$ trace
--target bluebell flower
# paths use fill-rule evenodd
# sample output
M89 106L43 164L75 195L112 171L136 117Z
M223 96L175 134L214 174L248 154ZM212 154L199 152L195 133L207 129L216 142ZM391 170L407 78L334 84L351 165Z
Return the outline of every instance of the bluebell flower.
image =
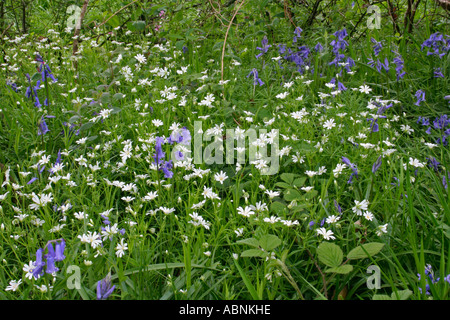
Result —
M315 51L318 52L322 52L324 48L323 47L319 41L314 48Z
M261 53L257 55L256 54L256 59L259 59L262 55L266 53L271 46L271 45L268 44L268 40L266 36L264 36L261 42L262 42L262 47L257 47L256 49L261 51Z
M379 156L375 163L373 164L372 169L372 173L374 173L381 167L382 161L382 156Z
M34 177L30 179L27 183L27 185L31 184L39 178L36 177Z
M45 62L42 57L38 54L37 53L35 60L39 62L40 62L40 66L38 68L38 72L40 72L42 77L42 81L45 81L46 78L50 78L54 81L52 82L57 82L57 80L52 73L51 69L50 68Z
M356 164L352 163L351 163L349 159L345 157L341 157L342 161L351 168L352 172L349 179L347 183L350 184L353 182L353 178L356 177L358 177L358 172Z
M425 92L422 90L420 89L416 91L415 96L417 99L417 100L415 104L416 106L420 106L420 103L423 101L425 101Z
M444 78L444 76L442 72L441 73L441 68L436 68L434 71L434 77L437 78Z
M255 68L253 68L251 72L247 75L247 79L250 75L253 75L253 84L255 87L258 83L260 86L264 85L264 82L259 78L257 69Z
M341 91L346 91L347 89L342 83L338 81L338 89Z
M342 209L341 207L336 200L334 200L334 204L335 208L339 214L342 214Z
M403 77L407 73L403 71L404 65L404 61L401 55L395 52L393 53L396 53L396 57L393 59L393 63L396 65L395 72L396 70L397 81L404 78Z
M162 167L160 169L163 171L165 179L166 178L171 178L173 177L173 173L174 172L170 171L173 167L172 160L168 160L170 161L166 161Z
M296 43L297 42L297 38L300 38L301 36L301 32L303 31L300 27L296 27L294 33L295 35L293 39L293 43Z
M43 262L43 250L44 249L40 248L36 251L36 261L33 263L34 267L32 273L35 279L37 279L41 276L43 275L43 267L45 266L45 262Z
M6 86L13 90L14 92L18 92L18 89L17 84L10 80L6 80Z
M428 164L430 168L432 168L435 172L439 172L440 171L439 164L440 166L440 162L439 162L433 157L427 158L429 157L425 158L428 160Z
M38 135L44 135L48 132L50 131L45 121L44 116L42 116L40 122L39 120L38 129Z
M97 300L104 300L108 298L111 295L115 288L115 285L111 287L111 278L109 273L105 278L97 282Z
M437 32L435 33L430 35L430 37L422 43L421 48L422 52L425 47L429 48L428 49L427 55L437 56L441 58L450 51L450 36L446 35L444 39L444 37L441 33Z
M64 240L60 242L58 242L56 243L55 248L55 256L54 256L55 261L63 261L65 258L64 254L65 246L65 242Z
M155 161L156 164L158 165L162 163L165 156L165 152L163 151L162 150L162 146L164 143L164 138L160 137L156 137L155 144L155 152L156 152L153 157Z
M54 246L50 243L47 248L48 248L48 254L45 255L47 268L45 272L51 274L56 272L60 270L55 266L55 253L53 247Z
M378 56L382 48L382 43L377 41L376 39L372 38L371 37L371 41L374 45L373 46L374 53L376 57Z

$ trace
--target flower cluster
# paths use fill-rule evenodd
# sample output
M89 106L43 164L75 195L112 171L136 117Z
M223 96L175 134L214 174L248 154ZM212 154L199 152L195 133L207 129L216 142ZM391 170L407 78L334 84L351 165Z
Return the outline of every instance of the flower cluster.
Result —
M65 259L64 252L65 246L65 242L62 238L61 240L53 240L48 242L44 249L40 248L36 251L36 260L33 264L33 268L29 270L29 271L36 280L43 275L44 273L43 267L47 266L45 273L51 274L55 273L60 270L55 266L55 262L62 261ZM49 252L43 256L45 249ZM56 242L54 249L52 242ZM46 262L42 261L46 258Z

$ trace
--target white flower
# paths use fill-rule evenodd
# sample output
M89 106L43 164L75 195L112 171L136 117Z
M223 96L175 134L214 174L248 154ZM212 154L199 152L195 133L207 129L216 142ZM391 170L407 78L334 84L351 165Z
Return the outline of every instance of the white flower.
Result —
M167 215L175 211L175 208L171 208L161 207L158 209L160 210L165 214Z
M330 119L326 121L323 125L324 128L330 130L337 125L336 124L334 121L334 119Z
M426 166L417 159L414 159L410 157L409 159L409 163L410 165L415 167L418 168L424 168L422 167Z
M12 279L9 283L9 287L8 285L5 289L5 291L16 291L21 283L22 283L22 279L19 279L19 281L13 280Z
M366 211L363 215L365 219L370 220L368 221L372 221L374 217L372 213L368 211Z
M326 218L326 223L331 224L333 224L339 221L340 219L340 217L338 216L332 215Z
M305 174L309 176L310 177L314 177L317 173L318 172L308 170L304 172L306 173Z
M376 233L379 237L380 236L384 233L387 233L387 228L388 224L383 224L385 225L381 225L377 227Z
M359 91L362 93L369 94L372 90L369 86L365 85L361 85L359 88Z
M276 94L276 98L281 99L285 99L289 94L289 92L283 92L285 93L281 93L277 95Z
M336 238L332 235L334 234L333 231L329 230L326 230L326 229L322 227L323 228L316 229L316 233L319 235L322 235L325 240L330 240L330 239L334 240Z
M221 183L222 185L223 183L228 177L226 173L224 173L221 169L221 172L220 173L216 173L214 176L215 180Z
M334 177L338 177L347 166L345 165L347 164L344 164L338 163L336 167L333 171Z
M128 250L128 246L127 243L124 243L124 239L122 238L120 242L121 243L118 243L115 249L116 249L116 256L120 258L124 255L126 250Z
M6 196L7 196L9 192L8 190L5 194L1 195L0 196L0 201L1 201L5 200Z
M241 216L249 217L254 214L255 214L254 210L253 212L250 206L246 206L245 208L239 207L237 208L238 214L243 215Z
M29 264L24 264L23 271L28 273L25 276L26 278L31 280L33 276L33 271L35 266L34 265L34 261L30 261Z
M268 198L273 199L275 197L280 195L280 192L276 191L266 190L265 193L270 197Z
M403 130L402 131L407 133L408 134L412 134L410 133L414 132L414 128L413 130L409 125L402 125L399 127Z
M146 196L144 196L142 200L145 201L149 201L153 200L158 196L157 191L150 191L152 192L148 192Z
M137 54L135 57L136 61L137 59L140 64L145 64L146 62L147 61L145 56L141 54Z
M280 218L275 216L271 216L270 218L265 217L263 221L267 223L273 224L281 220Z
M352 209L352 211L356 213L356 214L360 216L363 214L362 211L367 211L368 209L369 202L368 201L364 199L363 201L353 200L355 201L355 205Z

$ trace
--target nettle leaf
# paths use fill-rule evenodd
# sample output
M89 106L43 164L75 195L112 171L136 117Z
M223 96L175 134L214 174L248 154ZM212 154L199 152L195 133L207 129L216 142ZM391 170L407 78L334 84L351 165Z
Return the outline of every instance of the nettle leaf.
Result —
M350 273L353 269L353 266L351 265L345 264L347 265L343 265L336 267L329 268L324 271L327 273L331 273L346 274Z
M267 256L267 253L263 251L260 249L248 249L241 253L241 257L260 257L262 258Z
M371 242L357 247L353 249L348 253L347 258L351 260L368 258L369 256L373 256L377 254L381 251L385 244L376 242Z
M296 200L301 198L301 194L297 190L293 189L288 189L284 191L284 199L287 201L291 201Z
M276 236L271 234L267 234L267 235L262 236L259 241L259 246L265 250L266 251L271 251L280 245L282 241Z
M318 256L319 260L320 261L324 264L332 268L336 268L340 266L342 264L343 260L343 252L340 248L340 247L333 243L327 242L323 242L318 246L317 251Z
M259 247L259 243L257 239L253 238L248 238L240 240L239 240L235 243L239 244L248 245L257 248Z

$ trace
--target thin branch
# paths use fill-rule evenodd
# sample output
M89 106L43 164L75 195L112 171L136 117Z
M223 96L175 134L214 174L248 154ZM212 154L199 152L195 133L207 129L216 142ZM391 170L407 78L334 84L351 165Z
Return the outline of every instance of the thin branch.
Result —
M99 28L109 21L112 18L120 12L129 6L138 1L139 0L135 0L130 3L126 5L117 11L107 19L99 25L96 27Z
M245 0L242 0L238 7L235 11L231 19L226 32L224 41L223 46L221 60L221 79L223 82L224 68L224 59L226 44L227 39L229 31L231 27L233 21L238 12L242 6L245 2Z

